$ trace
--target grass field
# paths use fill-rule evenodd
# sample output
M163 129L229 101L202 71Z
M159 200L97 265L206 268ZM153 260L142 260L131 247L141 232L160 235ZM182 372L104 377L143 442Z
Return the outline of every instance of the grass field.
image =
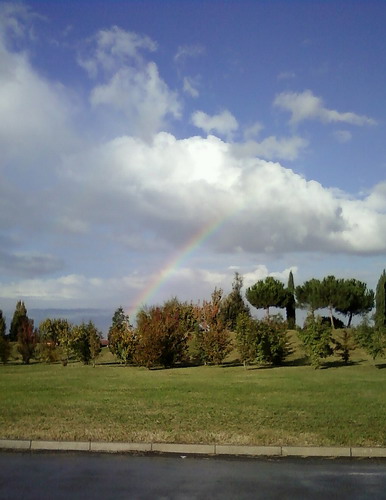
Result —
M287 366L276 368L250 368L246 370L241 366L227 365L220 367L192 367L167 370L148 370L143 368L125 367L112 363L111 355L105 350L96 368L71 362L67 367L37 363L26 366L17 363L0 366L0 438L19 438L65 440L84 440L239 444L386 446L386 360L378 360L376 366L361 353L356 353L354 365L342 366L334 358L328 359L327 369L315 370L309 366L298 365L302 361L294 355Z

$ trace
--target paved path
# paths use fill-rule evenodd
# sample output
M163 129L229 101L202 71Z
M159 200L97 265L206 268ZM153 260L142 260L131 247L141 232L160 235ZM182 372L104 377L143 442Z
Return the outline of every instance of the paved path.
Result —
M171 456L143 456L69 453L42 453L0 452L0 496L1 500L100 499L134 499L152 500L174 499L178 500L193 499L265 499L329 499L349 500L363 499L379 500L386 499L386 461L332 459L244 459L202 458Z

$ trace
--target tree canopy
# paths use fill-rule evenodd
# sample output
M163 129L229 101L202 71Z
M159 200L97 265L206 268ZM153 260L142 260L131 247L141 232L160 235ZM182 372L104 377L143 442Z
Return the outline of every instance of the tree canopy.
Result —
M269 307L276 307L280 308L286 306L287 294L283 283L273 277L269 276L264 280L260 280L246 290L246 297L250 304L258 309L262 308L265 309L267 316L269 316Z

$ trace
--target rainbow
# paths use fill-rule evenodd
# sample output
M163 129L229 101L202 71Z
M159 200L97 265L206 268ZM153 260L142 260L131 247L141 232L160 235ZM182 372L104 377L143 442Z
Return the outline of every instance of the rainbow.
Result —
M201 228L195 233L170 257L159 271L154 274L147 285L137 298L134 303L130 308L128 313L131 319L134 319L136 313L140 308L142 306L150 302L154 296L176 269L180 266L182 262L196 250L206 240L218 230L228 218L228 214L219 218L212 220Z

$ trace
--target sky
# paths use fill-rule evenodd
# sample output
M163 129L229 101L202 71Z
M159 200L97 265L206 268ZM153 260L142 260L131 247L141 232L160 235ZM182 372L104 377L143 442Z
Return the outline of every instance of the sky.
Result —
M120 304L133 317L142 304L152 305L174 297L195 301L207 299L216 286L229 293L235 271L243 275L245 288L270 274L286 283L291 269L296 285L331 274L344 278L358 278L374 289L386 262L386 98L386 1L227 1L223 0L65 1L0 2L0 310L12 311L17 300L24 300L28 310L84 310L111 315Z

